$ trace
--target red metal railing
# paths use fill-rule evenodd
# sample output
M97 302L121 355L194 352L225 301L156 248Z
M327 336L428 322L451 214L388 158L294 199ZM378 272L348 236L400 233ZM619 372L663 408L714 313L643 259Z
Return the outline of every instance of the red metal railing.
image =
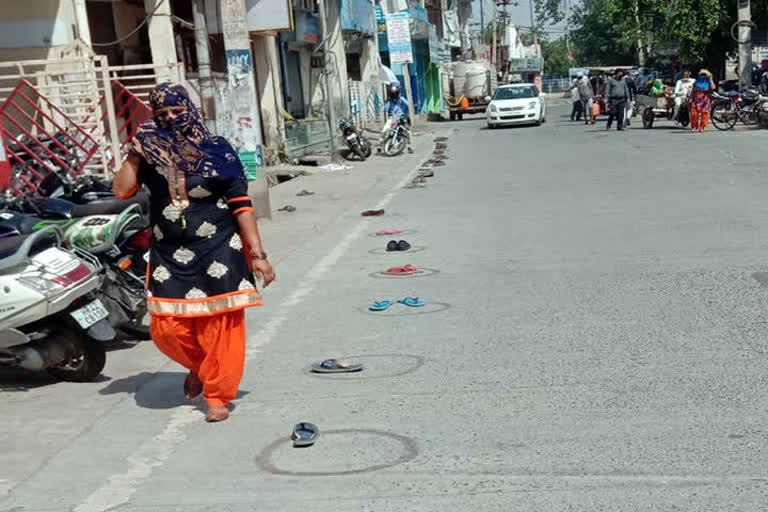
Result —
M57 106L43 95L27 81L22 79L0 108L0 132L6 152L6 165L0 164L0 184L10 184L12 193L21 193L26 188L36 191L36 184L49 172L66 171L73 177L79 175L99 148L97 141L77 124Z
M117 134L121 141L120 149L123 150L133 137L141 124L149 118L152 114L151 109L141 100L121 83L115 80L111 82L111 89L113 101L115 108L115 116L118 125ZM104 134L106 138L110 135L110 130L106 108L102 108L104 113L101 118L101 123L104 127ZM114 162L117 155L112 155L109 164L109 168L115 170ZM99 101L99 105L104 105L106 96L102 96Z
M68 172L71 177L79 176L95 156L104 154L97 139L108 140L114 135L119 139L121 152L134 136L140 125L152 115L151 109L119 81L111 81L111 98L115 108L116 131L111 130L105 105L107 95L102 95L98 103L103 113L94 127L86 131L25 80L21 80L9 97L0 107L0 184L0 190L10 187L11 193L16 194L37 190L36 184L49 172ZM98 108L94 106L85 112L86 117L82 125L94 121ZM110 155L106 167L115 171L115 163L123 155ZM103 128L103 135L97 132Z

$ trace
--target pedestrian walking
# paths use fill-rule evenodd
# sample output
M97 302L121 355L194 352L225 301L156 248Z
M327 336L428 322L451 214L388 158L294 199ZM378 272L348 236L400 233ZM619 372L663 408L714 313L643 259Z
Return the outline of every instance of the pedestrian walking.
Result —
M593 114L592 110L593 106L593 99L594 97L591 83L588 77L586 77L582 71L577 74L577 79L575 84L571 86L570 90L577 89L578 91L584 113L585 124L594 124Z
M623 131L624 118L626 114L625 107L629 95L627 83L623 78L623 72L620 68L614 72L614 76L609 78L606 87L606 97L609 102L610 107L606 130L610 130L614 118L617 120L617 131Z
M691 115L691 129L694 131L703 132L706 128L710 119L711 99L711 94L716 88L711 72L705 69L701 69L693 86L691 97L690 113Z
M572 109L570 117L572 121L576 120L576 121L580 120L583 109L583 107L578 89L577 78L574 78L572 82L570 91L572 103Z
M230 414L226 405L236 397L244 367L245 353L245 308L262 304L256 278L266 287L275 279L275 273L264 252L251 202L244 170L235 150L224 138L212 135L204 125L200 113L182 86L165 83L156 87L148 97L154 117L141 125L131 143L129 155L114 180L114 191L120 198L132 195L144 184L151 193L150 210L153 235L147 272L148 306L151 316L151 335L158 348L169 357L189 370L184 386L185 398L190 399L203 393L208 406L206 420L212 422L226 420Z

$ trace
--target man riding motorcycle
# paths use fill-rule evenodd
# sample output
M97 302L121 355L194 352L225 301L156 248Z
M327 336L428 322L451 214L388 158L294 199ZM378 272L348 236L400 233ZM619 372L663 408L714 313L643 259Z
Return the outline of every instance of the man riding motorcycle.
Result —
M385 137L390 125L390 118L397 116L401 117L406 122L405 129L407 140L407 149L409 153L413 152L410 133L410 128L409 105L408 101L401 96L399 85L393 83L389 89L388 99L385 103L384 108L385 120L377 152L381 152L386 141Z
M691 77L691 72L685 69L681 79L677 81L674 92L674 108L673 119L678 123L680 110L684 102L690 95L693 89L694 81Z

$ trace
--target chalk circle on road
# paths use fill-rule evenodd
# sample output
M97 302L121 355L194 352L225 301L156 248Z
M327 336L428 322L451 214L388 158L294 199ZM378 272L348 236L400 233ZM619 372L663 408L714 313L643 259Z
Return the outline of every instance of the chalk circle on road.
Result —
M406 251L387 251L385 247L372 249L367 252L377 255L400 255L421 252L427 249L425 246L413 245ZM390 239L395 239L398 237L394 236Z
M438 269L422 268L423 272L418 273L414 274L402 275L396 275L384 274L380 271L369 274L370 277L377 278L400 280L412 278L430 277L440 273ZM404 253L397 253L402 255Z
M255 460L258 467L270 474L288 476L343 476L374 472L408 462L416 458L418 454L418 445L413 439L399 434L371 429L343 429L325 430L319 425L320 433L316 443L309 448L297 449L293 447L289 435L276 440L265 447Z
M318 373L310 371L310 366L304 369L311 376L323 379L346 380L367 380L398 377L415 372L425 364L425 357L411 354L393 354L342 355L337 358L350 362L363 364L363 371L344 373Z
M364 314L380 317L399 317L432 314L442 312L452 307L449 303L431 301L421 298L427 302L426 305L419 307L412 307L396 303L391 306L387 309L383 311L371 311L366 307L357 308Z
M389 241L388 240L398 237L402 237L407 236L418 233L418 230L414 229L404 229L402 232L388 235L378 235L374 232L368 233L368 237Z

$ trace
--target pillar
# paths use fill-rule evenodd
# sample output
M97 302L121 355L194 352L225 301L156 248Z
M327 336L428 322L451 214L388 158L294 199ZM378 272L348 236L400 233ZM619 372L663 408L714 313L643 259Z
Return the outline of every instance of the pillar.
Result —
M77 37L90 47L92 43L85 0L73 0L75 25L77 30Z
M216 125L220 134L225 137L235 146L241 159L246 167L250 182L249 191L257 218L271 217L269 190L264 172L258 172L254 164L263 165L263 158L261 124L254 74L253 58L247 24L247 13L245 0L221 0L221 19L227 65L228 83L222 102L227 106L227 116L220 115Z
M163 2L156 11L155 9L161 0L144 0L146 13L149 15L155 10L148 23L148 34L153 64L168 64L177 62L173 25L172 23L170 1ZM166 81L171 79L170 70L159 70L155 71L164 75L157 78L158 82Z

